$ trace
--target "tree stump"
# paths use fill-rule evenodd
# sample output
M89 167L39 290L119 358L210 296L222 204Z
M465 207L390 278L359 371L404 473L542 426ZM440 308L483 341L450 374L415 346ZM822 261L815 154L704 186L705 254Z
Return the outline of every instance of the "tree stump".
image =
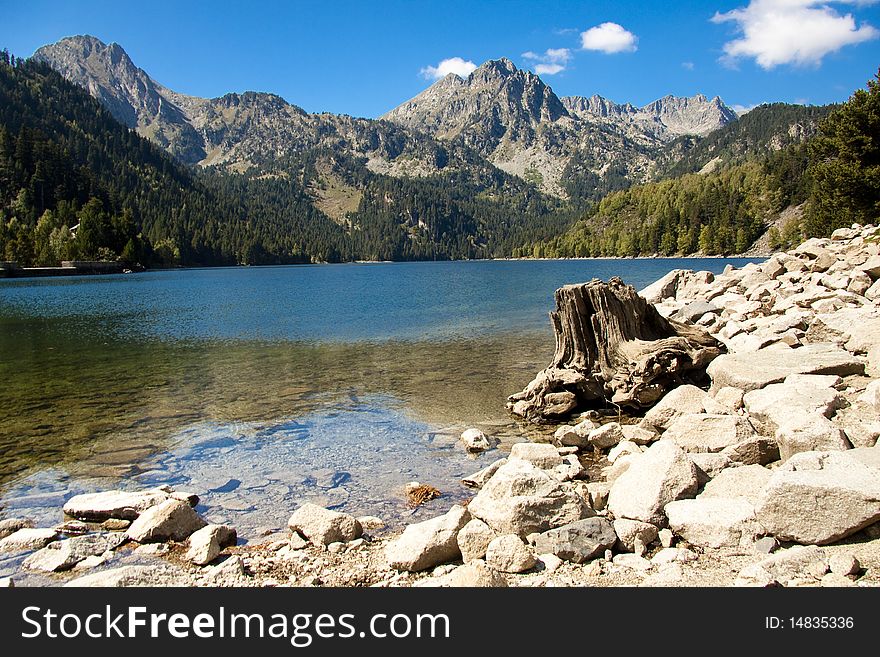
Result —
M597 278L588 283L564 286L555 292L556 310L549 315L557 339L553 361L521 392L509 397L507 407L513 413L535 422L560 421L576 411L613 405L635 409L644 409L653 405L669 390L685 383L700 385L707 381L706 367L724 349L718 341L701 328L666 319L631 286L614 277L607 284Z

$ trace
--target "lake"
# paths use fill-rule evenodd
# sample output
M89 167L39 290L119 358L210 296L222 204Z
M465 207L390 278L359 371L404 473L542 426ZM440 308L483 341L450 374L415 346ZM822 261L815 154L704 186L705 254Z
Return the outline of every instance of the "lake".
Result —
M391 526L433 514L470 494L458 480L502 456L510 445L541 429L516 423L505 411L506 396L521 390L550 359L554 345L547 314L553 307L553 291L561 285L617 275L640 289L674 268L721 270L730 262L740 267L749 260L695 259L642 259L634 260L490 261L427 263L386 263L158 271L134 275L0 280L0 517L28 516L45 525L61 521L61 503L75 493L118 488L138 489L165 484L201 495L200 511L211 521L234 523L246 539L266 528L280 528L299 503L309 501L359 515L379 515ZM460 431L473 425L500 438L502 446L477 457L467 456L456 443ZM407 509L402 488L412 479L437 486L445 495L417 510Z

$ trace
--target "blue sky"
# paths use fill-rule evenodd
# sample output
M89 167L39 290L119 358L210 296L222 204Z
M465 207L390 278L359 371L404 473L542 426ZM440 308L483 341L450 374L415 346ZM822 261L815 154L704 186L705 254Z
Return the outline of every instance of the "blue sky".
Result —
M642 105L666 94L721 96L729 105L747 106L770 101L821 103L842 101L874 75L880 65L880 0L711 0L671 2L532 0L485 1L294 1L230 2L225 0L178 2L0 0L0 46L27 57L39 46L73 34L87 34L122 45L136 63L160 83L184 93L212 98L231 91L270 91L307 110L376 117L431 85L432 75L451 70L463 73L489 59L508 57L519 67L542 71L541 76L560 96L600 94L615 101Z

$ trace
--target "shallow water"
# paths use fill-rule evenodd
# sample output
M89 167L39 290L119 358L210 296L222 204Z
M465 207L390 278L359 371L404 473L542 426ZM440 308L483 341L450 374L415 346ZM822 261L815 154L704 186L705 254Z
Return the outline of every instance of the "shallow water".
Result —
M553 339L547 318L554 290L563 284L618 275L639 289L675 267L720 270L730 261L714 260L600 260L366 264L151 272L137 275L0 281L0 517L28 515L45 524L61 520L60 505L72 494L115 487L139 488L166 483L200 494L202 511L210 520L233 522L247 538L261 527L280 527L299 502L309 500L353 513L379 515L392 525L430 514L469 494L458 480L502 455L509 445L535 429L514 423L503 408L506 396L521 389L552 356ZM472 425L501 438L501 448L474 459L454 445L459 432ZM414 479L437 486L445 496L414 512L404 504L402 485Z

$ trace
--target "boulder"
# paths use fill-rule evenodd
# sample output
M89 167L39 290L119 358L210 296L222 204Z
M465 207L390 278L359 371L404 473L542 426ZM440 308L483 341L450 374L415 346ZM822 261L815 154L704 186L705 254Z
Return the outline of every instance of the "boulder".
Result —
M534 545L537 552L542 554L546 553L553 554L561 559L578 563L583 563L598 556L611 549L617 541L617 537L612 526L606 519L599 517L591 517L544 532L535 537Z
M418 523L409 525L399 537L388 544L385 550L385 557L390 567L411 572L421 571L460 558L461 554L457 539L458 534L471 518L470 513L463 507L457 505L444 515Z
M621 518L614 521L613 526L615 532L618 538L618 544L622 551L630 552L634 552L636 548L636 542L640 541L645 547L658 538L658 528L654 525L634 520L625 519Z
M534 567L537 562L534 554L518 535L508 534L493 539L488 546L486 553L486 564L496 570L509 573L522 573Z
M671 441L661 440L653 445L641 455L635 456L629 468L613 483L609 494L608 507L616 518L627 518L660 525L665 523L664 506L670 502L692 496L696 493L698 486L697 468L683 450Z
M554 437L561 446L572 446L582 448L589 446L588 438L589 434L597 425L590 419L585 419L575 426L565 425L558 428L554 433Z
M667 429L673 421L681 415L688 414L704 413L707 408L714 409L717 405L706 392L693 385L682 385L670 391L652 408L644 416L644 422L660 429Z
M419 581L415 586L465 588L488 588L507 587L507 582L503 575L491 568L483 560L473 560L440 577L434 577Z
M462 483L467 486L474 488L481 488L489 478L491 478L497 470L502 465L507 462L506 457L495 461L486 467L475 473L462 479Z
M169 499L169 493L161 489L154 489L146 491L134 492L117 490L88 494L77 495L68 500L64 505L63 510L65 514L81 520L99 522L112 518L127 520L134 520L144 511Z
M717 452L751 438L755 433L754 429L747 419L739 416L700 413L681 415L674 420L663 434L663 438L671 440L687 452Z
M189 549L185 555L186 559L197 565L204 566L214 560L225 546L232 545L236 542L236 531L232 528L227 526L210 524L193 533L189 538Z
M39 550L57 538L58 533L53 529L24 527L14 532L0 541L0 553L9 552L19 552L29 550Z
M665 511L671 528L675 533L694 545L714 548L745 545L750 543L762 532L755 519L755 510L753 504L744 498L701 497L677 501L666 504Z
M618 458L626 454L637 455L642 453L642 448L634 442L627 440L622 441L609 451L607 458L608 462L613 464Z
M828 559L824 550L815 546L796 546L786 550L781 550L757 563L743 568L736 579L734 586L754 586L765 587L777 584L786 585L796 580L802 580L806 578L818 581L828 572Z
M764 388L747 393L743 398L743 402L752 423L758 431L767 436L773 436L781 425L794 418L817 414L830 418L834 412L845 404L843 397L832 387L840 382L837 376L793 375L788 377L781 383L768 385Z
M715 392L714 400L728 411L735 412L743 408L743 402L744 394L741 389L732 387L724 387Z
M489 544L497 535L487 524L477 518L473 518L466 523L458 533L457 538L458 545L461 555L462 561L466 563L475 559L480 559L484 557Z
M806 345L797 349L765 349L752 353L725 354L714 359L707 369L712 381L712 387L716 390L727 386L739 388L746 392L759 389L771 384L784 381L787 376L794 374L831 374L841 376L864 373L864 363L851 354L833 345L820 343Z
M191 582L183 570L162 565L152 566L130 565L102 571L76 578L68 582L63 586L76 588L85 587L174 587L191 586Z
M0 540L1 540L21 529L34 527L33 521L29 519L15 518L8 518L0 521Z
M765 465L779 460L779 448L775 439L755 434L750 438L722 450L719 454L725 457L734 465Z
M461 434L460 439L467 451L474 453L488 450L495 446L495 441L486 436L483 432L475 428L471 428L466 430Z
M846 577L858 575L861 569L861 565L858 559L851 554L835 553L829 559L829 567L832 573Z
M652 425L648 424L648 426L630 425L622 425L621 430L624 436L624 440L629 441L641 446L648 445L659 439L659 433L654 429Z
M548 470L564 463L556 448L552 444L546 443L540 443L524 442L515 444L511 447L510 459L518 459L526 461L539 468Z
M156 505L150 507L141 513L128 529L126 534L130 539L139 543L160 542L171 540L182 541L189 537L195 531L205 526L207 522L193 510L188 503L174 499L168 499Z
M775 439L780 453L780 459L784 461L797 453L815 451L846 450L851 446L843 429L833 423L827 418L819 414L801 414L786 418L784 423L776 429Z
M612 422L603 425L591 431L588 437L588 443L598 449L607 449L613 447L625 439L621 426L618 422Z
M715 477L725 469L733 466L734 464L728 457L721 453L707 453L688 453L688 458L696 465L698 472L698 478L700 483L704 483Z
M769 482L772 475L772 471L760 465L747 465L745 466L725 469L707 483L697 499L716 498L744 498L753 504L757 502L764 488Z
M875 380L869 383L864 392L857 398L874 410L880 412L880 380Z
M49 572L58 572L68 570L72 568L89 557L101 555L108 551L115 549L127 540L125 534L117 532L104 532L84 535L50 543L45 547L31 555L23 562L23 566L28 569Z
M880 468L865 464L859 457L848 452L827 452L807 452L794 455L774 472L756 506L756 517L767 533L781 540L807 544L824 545L848 536L880 520Z
M505 465L501 466L469 504L468 509L473 516L482 520L499 534L516 534L524 538L529 534L561 526L593 514L583 498L569 484L560 482L530 462L511 458Z
M294 512L287 523L291 530L297 531L316 545L328 545L335 542L345 542L357 539L362 535L363 529L359 522L354 516L326 509L311 503L305 503Z

